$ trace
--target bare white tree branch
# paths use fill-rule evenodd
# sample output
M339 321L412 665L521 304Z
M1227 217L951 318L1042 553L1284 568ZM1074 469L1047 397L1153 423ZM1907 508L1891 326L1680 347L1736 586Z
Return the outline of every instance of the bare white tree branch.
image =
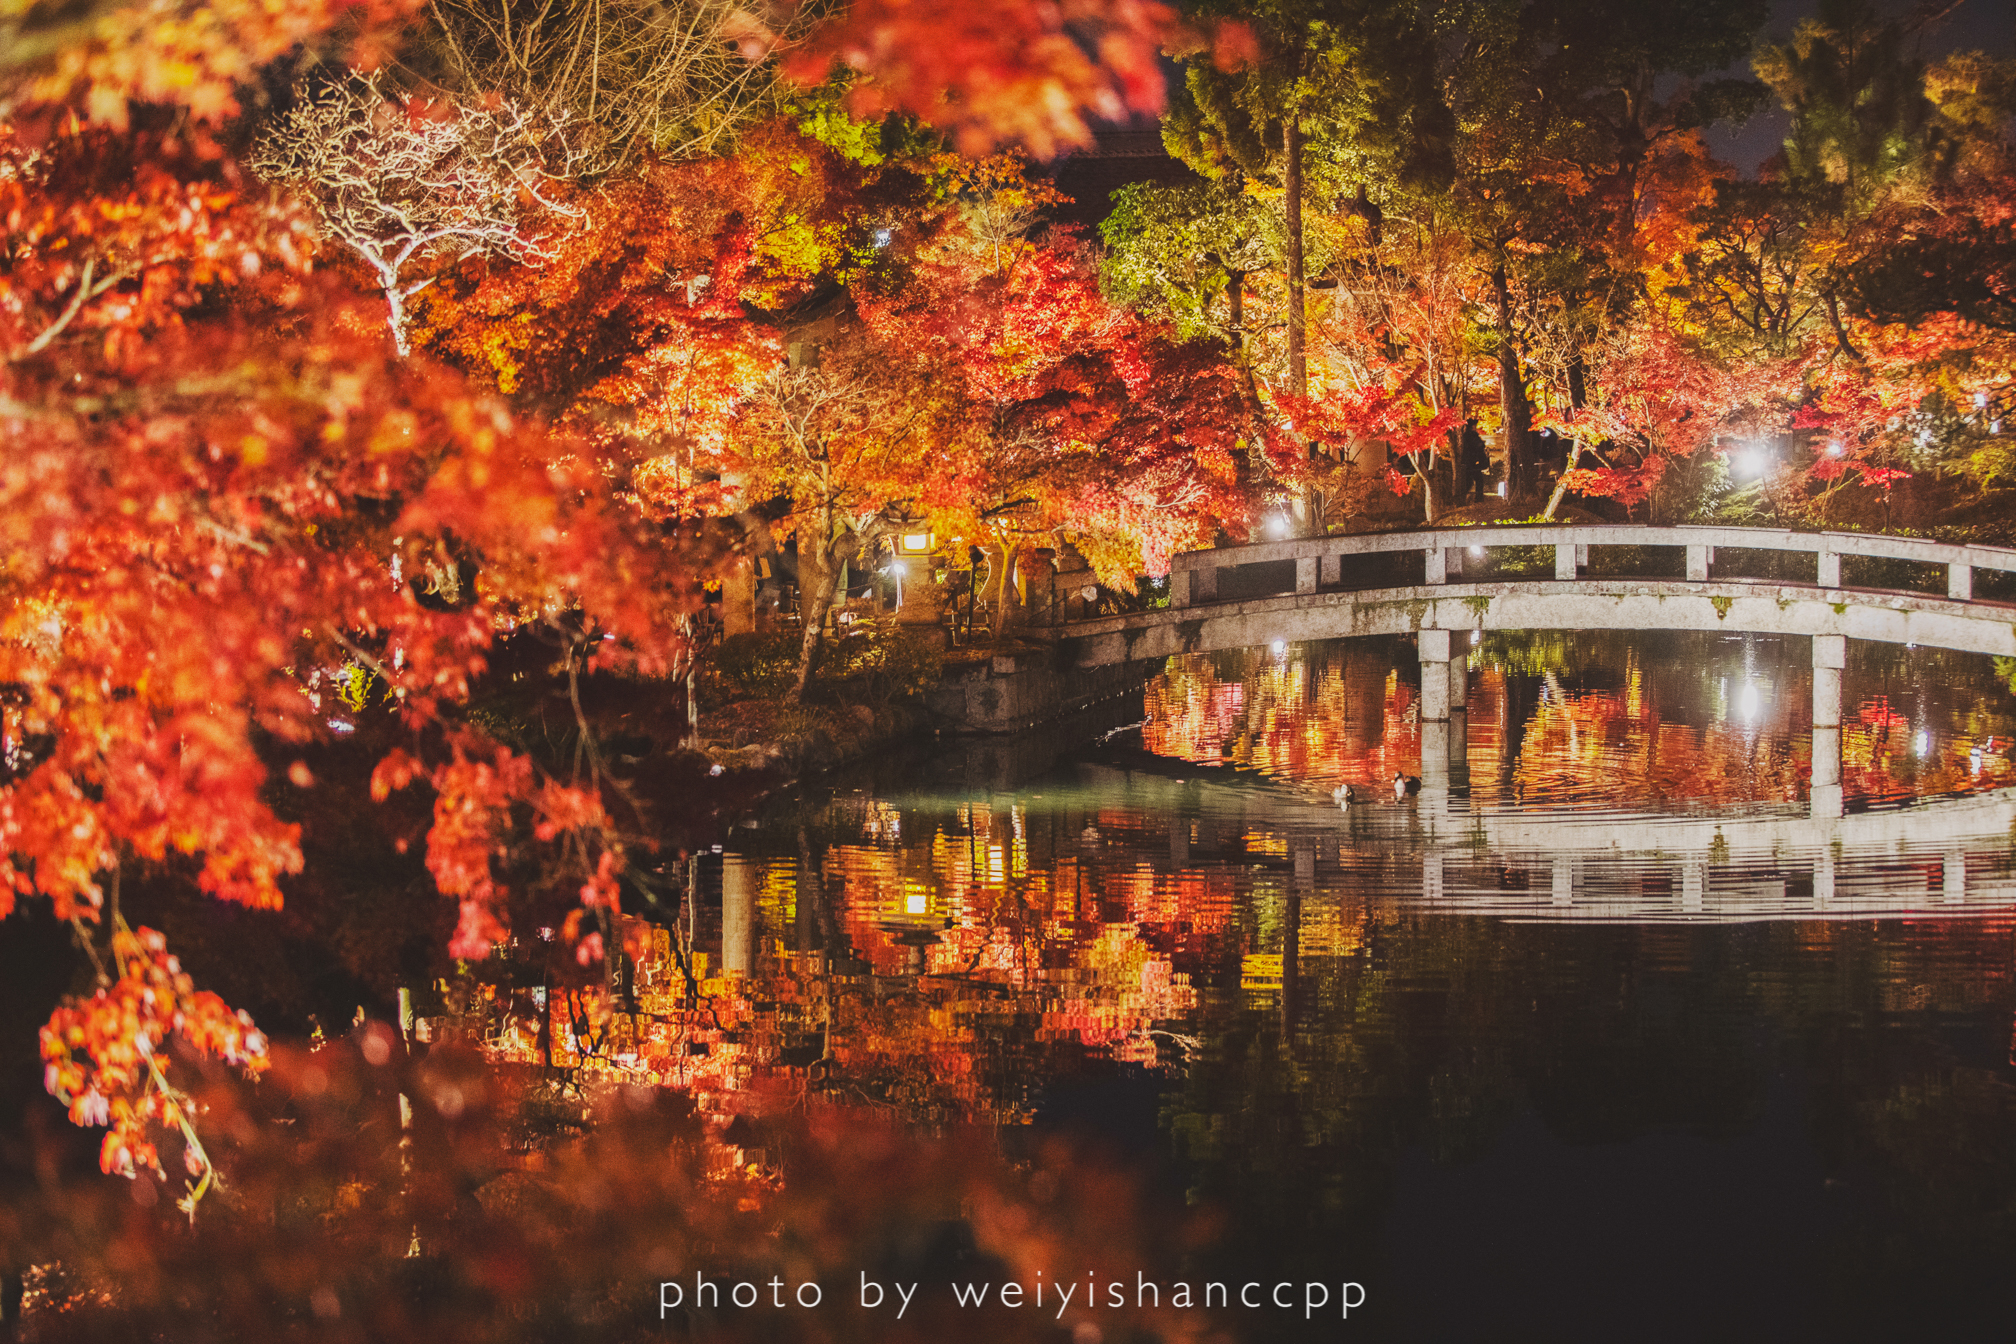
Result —
M372 268L387 299L389 327L400 356L409 354L406 302L433 280L408 281L409 268L440 257L490 252L533 264L551 258L549 241L528 231L522 218L529 202L563 217L584 213L545 194L552 183L578 177L582 166L565 113L529 110L497 97L478 107L400 100L380 90L381 75L353 73L343 83L298 91L296 105L263 133L247 166L264 180L298 189L314 204L325 232L357 253Z

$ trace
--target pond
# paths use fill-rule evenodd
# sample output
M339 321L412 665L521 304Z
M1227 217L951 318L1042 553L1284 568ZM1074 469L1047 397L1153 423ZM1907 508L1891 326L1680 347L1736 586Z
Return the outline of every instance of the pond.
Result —
M220 919L213 903L160 903L194 971L276 1033L276 1065L254 1088L212 1069L207 1116L230 1182L191 1228L143 1181L103 1178L97 1134L68 1126L29 1056L40 1014L76 989L62 928L38 921L8 944L16 1043L5 1142L13 1269L42 1340L114 1336L52 1306L104 1266L157 1337L270 1337L371 1309L375 1338L1145 1339L1114 1299L1141 1304L1152 1289L1158 1339L1692 1340L1994 1337L2016 1251L2016 701L1990 662L1933 651L1851 643L1844 673L1841 805L1810 806L1812 673L1804 640L1703 634L1494 634L1468 646L1465 708L1446 725L1421 723L1417 651L1405 638L1264 648L1171 661L1141 690L1021 738L946 739L737 815L713 851L653 871L669 895L651 920L626 914L603 963L573 973L530 927L503 954L430 984L414 973L414 1051L386 1000L334 977L318 926L358 940L441 915L419 885L345 899L378 923L303 925L314 904ZM661 1279L778 1272L822 1315L651 1310ZM953 1292L1042 1269L1049 1297L983 1314ZM927 1296L898 1328L855 1278L923 1287ZM260 1328L216 1335L216 1301L262 1304ZM311 984L330 1039L318 1051L295 983Z
M1141 1215L1209 1229L1145 1270L1150 1280L1364 1285L1346 1335L1394 1339L1896 1337L1999 1323L2016 1230L2016 1072L2011 1066L2016 875L2011 836L2016 704L1985 658L1852 644L1843 695L1845 818L1808 819L1810 676L1804 640L1667 634L1491 635L1476 645L1446 790L1403 791L1421 771L1415 654L1406 640L1367 640L1175 660L1090 741L1062 729L892 763L871 787L792 800L748 821L699 874L705 896L635 969L639 1011L604 1033L607 1068L718 1095L777 1070L928 1127L972 1121L998 1126L1009 1151L1056 1133L1091 1143L1139 1182ZM1338 1337L1338 1320L1234 1307L1214 1319L1239 1339ZM725 1027L697 1050L681 1020L683 960Z

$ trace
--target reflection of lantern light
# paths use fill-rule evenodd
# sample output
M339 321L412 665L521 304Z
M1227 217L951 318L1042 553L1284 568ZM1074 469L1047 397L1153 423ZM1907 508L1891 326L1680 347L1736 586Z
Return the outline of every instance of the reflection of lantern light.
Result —
M1478 645L1481 641L1481 629L1473 629L1470 633L1470 642L1472 646Z
M1271 645L1271 651L1278 656L1285 653L1285 642L1280 640L1274 640Z
M900 535L897 548L905 554L927 554L932 548L933 534L928 531Z
M1746 683L1741 693L1740 702L1740 712L1746 720L1754 722L1760 713L1761 697L1756 683Z
M1917 754L1921 759L1929 754L1930 744L1930 736L1928 731L1921 730L1917 735L1915 745Z
M928 900L926 894L919 892L911 892L906 895L906 912L910 914L921 914L926 912Z

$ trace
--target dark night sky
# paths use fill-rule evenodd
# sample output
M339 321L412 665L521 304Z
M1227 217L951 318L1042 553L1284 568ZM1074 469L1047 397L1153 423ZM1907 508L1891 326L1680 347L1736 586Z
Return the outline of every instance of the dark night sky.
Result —
M1109 193L1123 183L1146 180L1169 181L1188 180L1189 173L1162 154L1155 122L1145 117L1126 124L1099 126L1099 150L1066 156L1053 166L1057 182L1077 203L1056 213L1057 219L1093 230L1109 208ZM2016 0L1962 0L1946 18L1920 35L1920 56L1932 59L1959 50L1978 49L2004 56L2016 55ZM1774 107L1758 114L1741 128L1715 127L1706 132L1711 152L1749 173L1780 149L1788 129L1788 118ZM1800 20L1817 12L1819 0L1773 0L1771 20L1761 36L1763 40L1787 40ZM1882 13L1899 13L1910 7L1912 0L1873 0ZM1722 72L1731 77L1753 78L1747 57ZM1182 81L1181 67L1165 58L1162 71L1173 87Z
M1932 59L1958 50L1977 49L2004 56L2016 54L2016 0L1963 0L1946 19L1923 34L1920 55ZM1737 131L1718 127L1707 132L1712 152L1750 172L1779 149L1788 129L1788 119L1775 107L1758 115ZM1787 40L1799 21L1816 13L1818 0L1773 0L1771 21L1764 35L1771 40ZM1883 13L1900 13L1908 7L1897 0L1877 0L1877 6ZM1728 69L1728 75L1747 78L1752 75L1746 60Z

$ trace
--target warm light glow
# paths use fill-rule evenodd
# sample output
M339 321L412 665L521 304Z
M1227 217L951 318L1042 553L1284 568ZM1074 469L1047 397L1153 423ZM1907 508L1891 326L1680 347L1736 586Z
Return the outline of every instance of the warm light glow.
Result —
M899 550L908 554L926 554L932 549L933 534L926 531L922 532L904 534L899 537L898 546Z
M1267 527L1271 535L1277 538L1286 538L1291 533L1291 520L1284 514L1275 514L1270 517Z

